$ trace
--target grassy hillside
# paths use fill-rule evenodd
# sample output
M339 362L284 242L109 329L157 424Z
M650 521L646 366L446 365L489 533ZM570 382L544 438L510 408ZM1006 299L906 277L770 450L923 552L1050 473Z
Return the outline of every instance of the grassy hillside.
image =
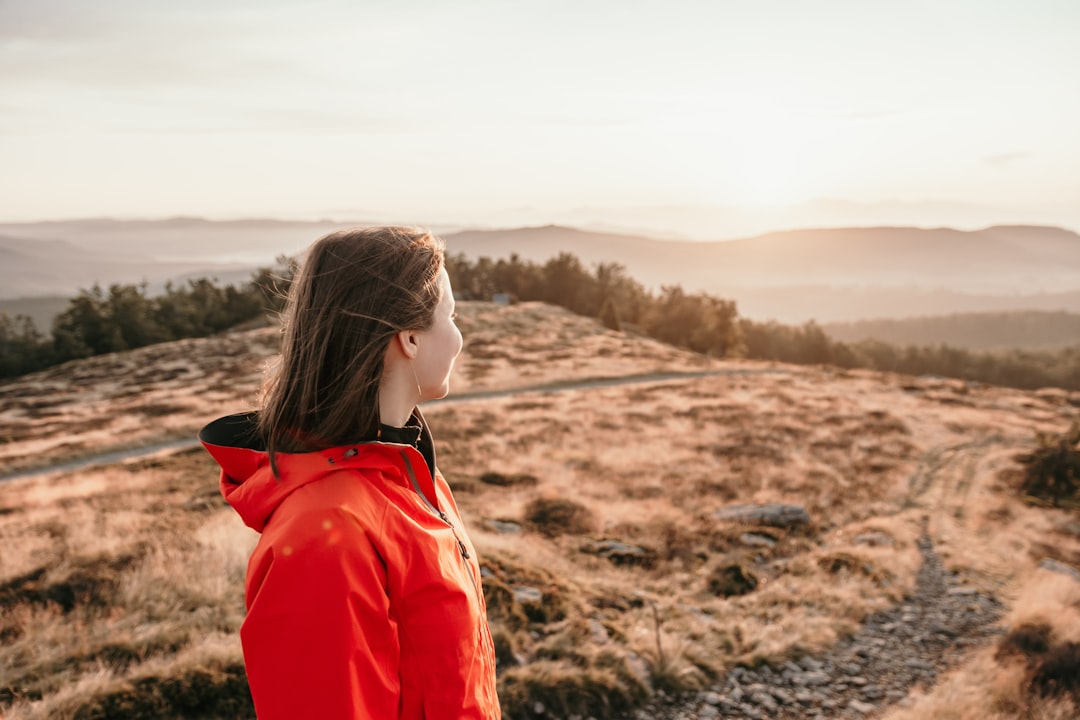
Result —
M625 717L647 704L649 717L717 716L731 697L733 668L780 680L784 668L821 664L878 613L896 612L897 623L922 601L929 545L940 562L941 592L963 614L1002 606L1002 630L1046 625L1048 642L1080 641L1080 582L1056 570L1080 567L1080 521L1074 512L1024 503L1012 488L1016 454L1032 446L1034 431L1060 432L1079 415L1080 393L1029 393L941 380L748 362L717 362L606 329L589 320L539 304L506 307L462 302L459 310L467 344L455 377L455 399L426 406L441 458L486 569L485 589L500 658L500 692L507 717ZM5 482L0 502L0 712L4 718L251 718L237 633L243 614L242 584L247 553L256 539L218 498L213 462L194 448L72 472ZM251 407L262 366L272 353L274 330L257 330L80 361L0 386L0 471L191 433L207 418ZM1029 695L1024 653L999 652L1003 641L951 624L929 630L947 650L895 661L925 663L935 672L899 696L882 693L866 713L898 719L1072 717L1072 700ZM784 526L730 519L731 505L787 503L805 510L805 520ZM815 686L779 716L801 717L819 693L828 703L877 681L874 677Z

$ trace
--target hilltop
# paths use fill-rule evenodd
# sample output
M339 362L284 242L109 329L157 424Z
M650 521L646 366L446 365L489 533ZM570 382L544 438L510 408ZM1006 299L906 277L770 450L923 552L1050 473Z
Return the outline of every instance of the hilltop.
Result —
M786 322L845 322L862 319L936 314L1030 310L1080 312L1080 234L1059 227L997 226L969 232L946 228L886 227L803 229L714 242L658 239L627 234L591 232L560 226L446 232L447 250L473 258L517 256L540 263L562 252L571 252L587 264L619 262L629 275L654 288L673 283L738 301L742 316ZM75 293L76 288L102 283L149 281L155 288L167 279L201 274L229 281L245 280L256 267L271 265L278 254L296 254L322 234L342 226L338 223L258 220L212 222L192 217L157 221L90 220L46 223L0 224L0 251L14 257L0 269L2 298Z
M753 717L765 712L919 720L940 716L1020 718L1036 710L1048 718L1068 718L1068 702L1032 699L1022 690L1023 663L999 655L996 634L1031 623L1047 622L1054 641L1080 641L1080 566L1080 522L1074 512L1026 504L1012 490L1016 454L1031 446L1035 431L1060 432L1080 415L1080 393L1015 391L935 378L741 361L711 361L541 304L459 304L466 345L454 379L455 399L424 406L440 447L440 466L452 484L485 568L485 590L500 658L500 690L508 717L628 717L651 701L650 717ZM246 555L255 539L218 497L214 466L202 450L178 450L117 464L6 482L0 504L0 711L7 720L89 717L249 717L237 636ZM0 385L3 470L190 434L209 417L250 408L277 330L263 328L74 362ZM770 503L792 508L773 516L743 511Z

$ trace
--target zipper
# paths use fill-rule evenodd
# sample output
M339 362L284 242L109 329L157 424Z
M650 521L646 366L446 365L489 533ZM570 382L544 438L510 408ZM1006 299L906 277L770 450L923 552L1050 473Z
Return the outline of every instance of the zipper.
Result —
M479 625L481 641L487 651L494 654L494 645L487 622L485 608L477 582L476 576L469 562L471 556L462 540L457 534L457 530L444 511L438 508L423 492L419 485L414 469L406 451L402 451L402 457L411 483L424 504L430 511L441 519L451 530L457 543L460 556L463 560L464 572L468 575L476 603L478 614L481 618Z
M425 495L420 487L410 460L403 450L402 455L411 483L424 504L450 528L457 544L460 556L465 562L464 570L469 577L476 601L478 610L481 616L485 616L483 603L481 599L475 575L468 561L471 557L466 546L457 534L457 530L444 511L435 506Z

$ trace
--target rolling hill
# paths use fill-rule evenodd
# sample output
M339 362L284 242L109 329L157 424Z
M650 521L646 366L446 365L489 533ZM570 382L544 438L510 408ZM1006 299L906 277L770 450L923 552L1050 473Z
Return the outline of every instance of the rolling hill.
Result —
M982 350L1024 349L1031 350L1051 350L1080 345L1080 313L1026 311L1022 312L962 314L918 317L900 320L896 319L863 320L858 322L826 324L822 328L835 339L845 342L854 342L871 339L902 346L947 345L953 347Z
M1000 226L974 231L896 227L792 230L721 242L668 241L623 234L599 233L558 226L445 233L448 249L474 258L519 256L539 263L563 251L575 254L589 266L601 262L621 262L629 274L653 289L671 283L737 300L744 316L786 322L842 322L879 317L907 317L932 314L1028 310L1080 312L1080 234L1056 227ZM280 254L296 253L320 235L341 224L258 220L221 222L184 218L158 221L97 220L0 225L8 250L30 259L0 265L0 297L70 293L91 283L152 281L198 271L207 274L237 273L270 264ZM40 251L43 241L63 242L78 259L51 266L49 259L66 253Z
M1075 511L1025 502L1016 492L1017 454L1032 448L1034 432L1060 433L1079 417L1080 393L1018 391L933 378L743 361L711 361L535 302L512 306L459 303L466 344L454 376L455 396L424 407L440 447L440 466L450 480L484 568L484 591L500 663L499 692L507 720L582 717L617 719L739 716L935 718L943 717L1068 718L1078 709L1071 695L1042 696L1024 673L1042 660L1023 638L1046 636L1048 648L1080 640L1080 530ZM239 645L244 569L254 538L219 497L216 468L202 449L174 449L135 459L3 481L0 515L0 713L8 720L63 720L121 715L127 718L252 717ZM186 435L214 416L249 409L277 334L267 328L170 343L71 363L0 385L0 461L8 471Z

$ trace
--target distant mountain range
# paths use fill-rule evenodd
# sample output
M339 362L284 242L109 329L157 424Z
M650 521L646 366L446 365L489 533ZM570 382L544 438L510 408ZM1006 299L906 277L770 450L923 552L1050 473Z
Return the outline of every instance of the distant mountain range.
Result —
M669 241L622 234L589 232L562 226L452 232L444 234L449 252L496 258L518 254L521 258L541 262L561 252L573 253L589 266L599 262L619 262L630 275L653 289L670 283L735 299L745 316L797 323L812 318L822 322L841 322L877 317L901 317L968 312L1031 310L1080 312L1080 235L1065 229L1035 226L997 226L975 231L890 227L791 230L724 242ZM101 283L149 281L153 286L169 278L206 274L228 281L246 278L255 267L271 264L277 255L297 253L322 234L343 225L335 222L289 222L265 220L216 222L190 218L155 221L92 220L0 225L0 297L72 294L96 281Z

